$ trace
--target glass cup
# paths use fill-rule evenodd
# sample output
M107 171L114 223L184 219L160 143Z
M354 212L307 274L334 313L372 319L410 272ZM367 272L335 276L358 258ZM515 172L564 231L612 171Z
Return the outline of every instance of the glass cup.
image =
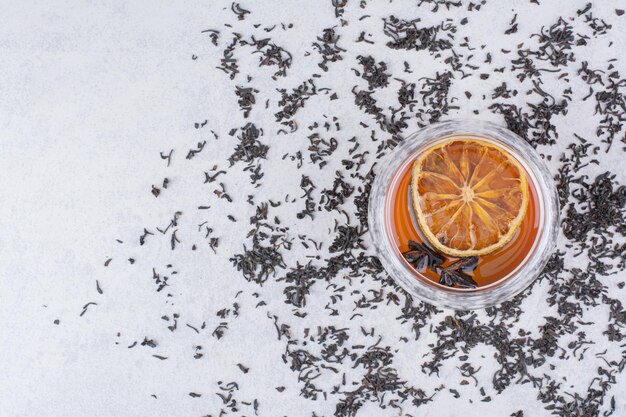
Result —
M534 149L524 140L504 127L487 121L453 120L433 124L407 136L376 168L376 177L372 185L368 212L370 232L380 260L389 275L410 294L433 305L463 310L485 308L512 298L530 285L539 275L548 261L555 246L559 222L558 198L552 176ZM536 192L536 210L535 222L536 234L532 245L519 264L505 276L490 284L469 289L448 287L430 279L410 266L402 256L394 224L394 203L400 179L407 171L420 153L432 146L444 141L472 137L498 146L509 152L526 171L529 183ZM413 227L418 228L412 213ZM409 209L413 206L407 194Z

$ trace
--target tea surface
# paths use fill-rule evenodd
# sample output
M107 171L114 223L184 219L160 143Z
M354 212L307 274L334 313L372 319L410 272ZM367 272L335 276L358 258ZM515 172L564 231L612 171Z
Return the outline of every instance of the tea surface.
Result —
M529 180L529 201L527 211L518 230L510 241L498 251L481 257L477 266L472 275L479 287L491 284L501 279L513 271L516 267L522 263L532 248L537 236L539 223L539 208L537 191L533 183ZM413 209L410 196L411 176L412 167L409 165L403 172L396 188L392 193L392 225L396 244L400 252L408 251L408 241L412 240L420 243L426 241L411 214ZM427 268L424 272L416 272L436 282L439 282L439 275ZM443 265L448 265L451 261Z

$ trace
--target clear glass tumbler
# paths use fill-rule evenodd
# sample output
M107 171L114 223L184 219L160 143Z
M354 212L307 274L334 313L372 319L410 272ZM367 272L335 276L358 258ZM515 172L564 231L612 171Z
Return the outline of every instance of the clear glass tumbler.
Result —
M484 308L500 303L511 298L529 286L541 272L548 261L555 245L559 224L558 198L552 177L537 153L526 141L504 127L485 121L453 120L433 124L407 136L376 168L376 177L372 186L369 208L369 229L382 264L391 277L409 293L426 302L439 306L464 310ZM492 143L508 151L525 169L530 183L537 192L536 236L531 248L520 263L507 275L488 285L470 289L463 289L444 286L428 278L410 266L404 259L400 251L393 221L394 202L400 178L405 175L417 156L426 149L441 142L456 138L475 138Z

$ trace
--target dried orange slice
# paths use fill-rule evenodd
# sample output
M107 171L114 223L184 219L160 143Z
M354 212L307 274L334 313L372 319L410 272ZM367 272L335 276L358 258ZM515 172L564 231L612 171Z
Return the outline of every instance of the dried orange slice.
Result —
M456 257L483 256L500 249L513 238L526 213L529 198L528 181L524 170L513 156L503 149L486 141L469 139L454 139L437 144L419 155L413 165L411 189L414 209L419 226L425 237L435 248L448 255Z

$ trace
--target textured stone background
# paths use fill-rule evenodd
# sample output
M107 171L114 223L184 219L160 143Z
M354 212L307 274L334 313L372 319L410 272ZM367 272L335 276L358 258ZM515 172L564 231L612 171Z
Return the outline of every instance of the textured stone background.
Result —
M0 37L0 408L6 416L252 416L417 416L585 416L626 414L624 281L626 177L624 162L625 27L622 2L551 2L330 0L321 2L71 2L3 2ZM477 118L505 124L531 142L545 158L559 186L564 222L557 253L538 282L515 300L490 310L464 313L436 309L409 298L379 269L363 216L371 170L377 159L419 126L451 118Z

